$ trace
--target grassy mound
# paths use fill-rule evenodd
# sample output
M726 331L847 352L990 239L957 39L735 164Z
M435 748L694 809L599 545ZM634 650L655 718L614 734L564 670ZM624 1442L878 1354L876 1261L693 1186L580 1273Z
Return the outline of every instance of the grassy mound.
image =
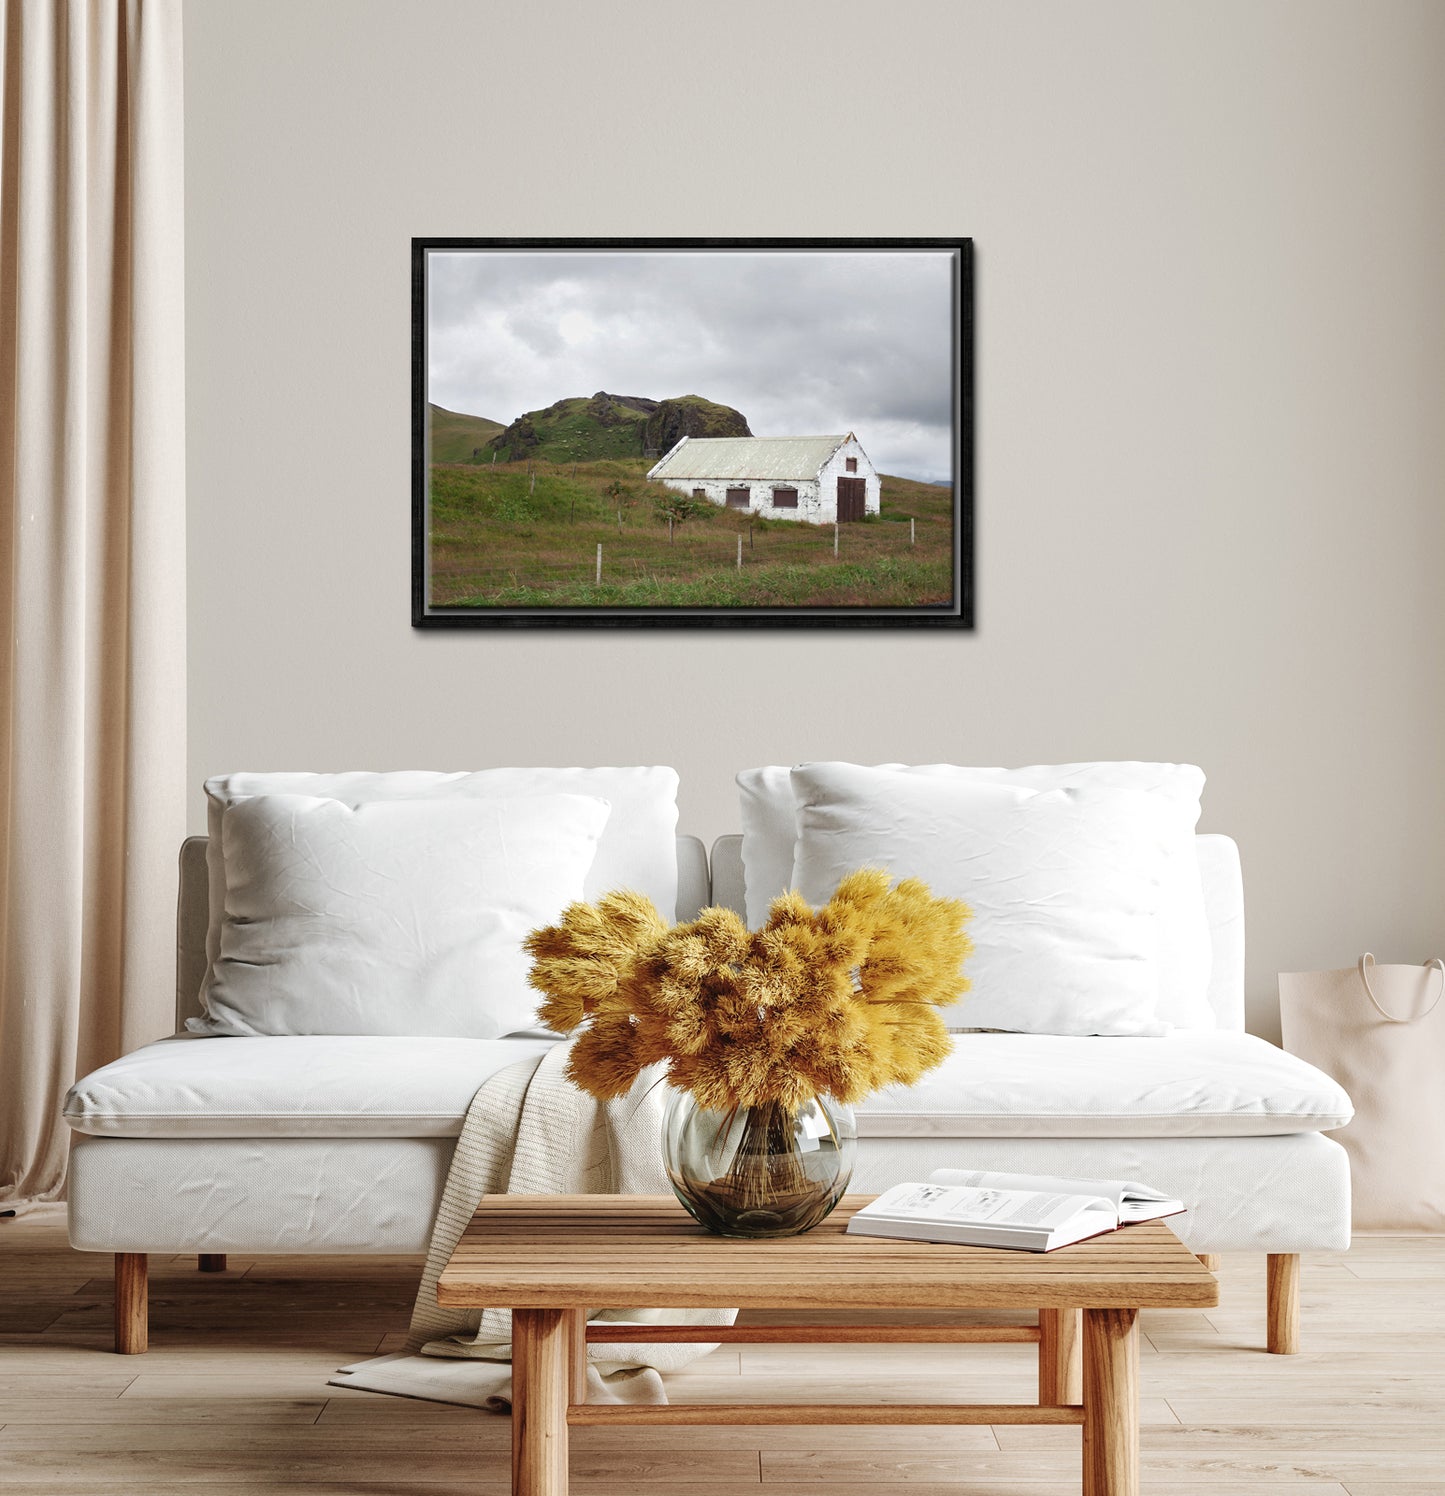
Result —
M494 453L499 463L531 460L559 464L642 457L649 451L665 452L682 436L749 436L747 420L736 410L693 394L660 401L639 397L612 395L601 390L592 396L564 398L544 409L527 412L494 436L488 445L488 458Z
M480 458L474 458L474 452L482 452L490 441L504 429L501 423L486 418L448 410L435 404L428 404L431 458L433 462L450 463L489 459L490 453Z

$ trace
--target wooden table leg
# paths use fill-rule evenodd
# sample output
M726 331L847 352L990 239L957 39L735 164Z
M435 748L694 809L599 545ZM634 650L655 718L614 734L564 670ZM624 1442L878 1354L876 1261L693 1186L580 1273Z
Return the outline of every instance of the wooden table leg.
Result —
M1083 1496L1139 1496L1138 1362L1137 1310L1126 1308L1085 1309L1083 1316Z
M523 1342L517 1323L517 1315L514 1310L512 1317L512 1359L511 1414L512 1430L511 1449L512 1489L514 1493L520 1489L520 1457L521 1451L520 1430L524 1422L528 1375L527 1364L527 1345Z
M586 1309L569 1309L563 1312L567 1322L569 1341L569 1379L570 1403L585 1404L588 1392L587 1377L588 1356L586 1335L587 1313Z
M568 1496L568 1438L567 1411L571 1386L571 1329L563 1309L513 1309L513 1496Z
M1041 1406L1078 1405L1082 1400L1080 1310L1042 1308L1038 1311L1040 1334L1038 1353L1038 1401Z

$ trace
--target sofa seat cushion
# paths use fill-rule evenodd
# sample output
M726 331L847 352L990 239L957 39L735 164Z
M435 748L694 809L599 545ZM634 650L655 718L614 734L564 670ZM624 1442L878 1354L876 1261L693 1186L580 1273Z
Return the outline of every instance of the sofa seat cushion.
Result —
M1261 1039L1243 1032L1180 1030L1167 1037L1069 1037L1011 1034L958 1034L950 1058L911 1087L890 1087L856 1104L860 1137L1216 1137L1276 1135L1327 1130L1345 1125L1353 1114L1348 1096L1329 1076Z
M890 1087L857 1104L859 1134L874 1137L1071 1137L1260 1136L1334 1129L1347 1123L1353 1112L1345 1092L1324 1073L1252 1035L1215 1030L1144 1039L960 1033L950 1058L912 1087ZM368 1036L176 1037L154 1043L92 1073L71 1088L64 1115L76 1132L115 1137L456 1137L475 1090L506 1065L538 1055L560 1040L531 1036L491 1040Z
M538 1056L560 1040L537 1037L482 1039L339 1036L227 1037L177 1036L148 1045L88 1075L70 1090L63 1109L73 1130L99 1136L170 1138L219 1137L443 1137L459 1135L471 1099L483 1082L513 1062Z

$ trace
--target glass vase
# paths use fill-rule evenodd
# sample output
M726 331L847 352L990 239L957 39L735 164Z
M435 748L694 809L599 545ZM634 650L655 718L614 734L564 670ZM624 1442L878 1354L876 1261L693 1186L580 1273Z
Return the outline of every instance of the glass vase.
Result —
M704 1110L687 1091L673 1090L665 1111L662 1149L667 1174L678 1199L704 1228L724 1236L754 1238L794 1235L811 1229L834 1209L850 1181L856 1146L856 1124L851 1108L828 1097L815 1097L795 1110L774 1102L722 1111Z

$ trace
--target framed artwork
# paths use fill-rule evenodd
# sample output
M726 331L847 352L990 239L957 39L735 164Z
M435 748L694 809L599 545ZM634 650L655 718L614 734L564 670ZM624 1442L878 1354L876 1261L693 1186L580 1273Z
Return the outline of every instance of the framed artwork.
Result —
M745 627L973 627L972 241L968 239L417 239L413 239L413 625L425 628L550 626Z

